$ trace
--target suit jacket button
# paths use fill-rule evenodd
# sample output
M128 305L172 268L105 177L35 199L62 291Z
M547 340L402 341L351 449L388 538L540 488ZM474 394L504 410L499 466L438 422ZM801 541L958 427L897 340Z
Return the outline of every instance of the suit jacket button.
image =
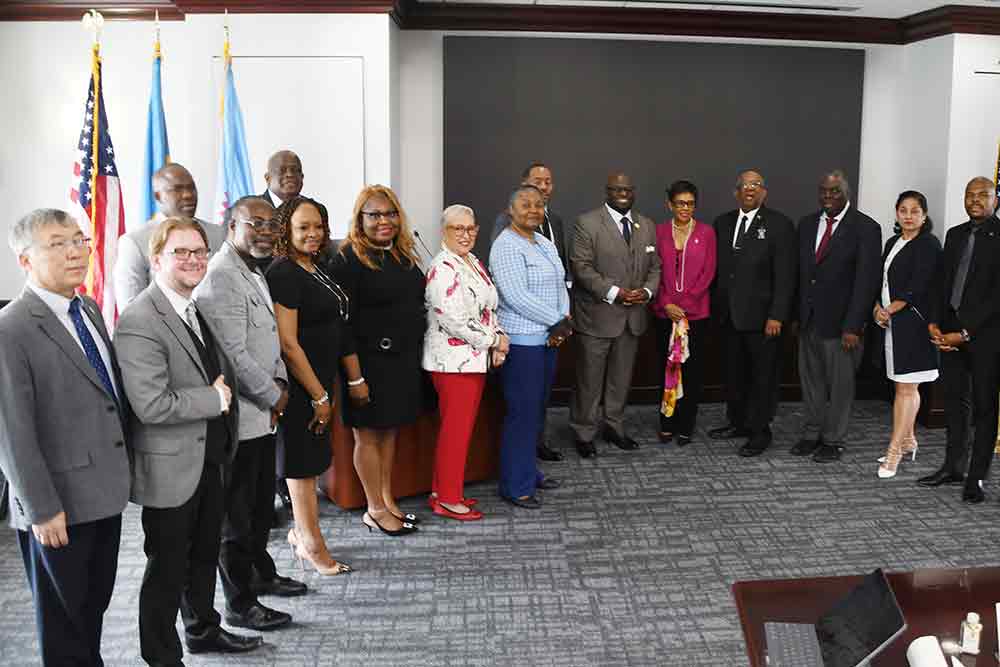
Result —
M203 442L205 441L205 437L198 437L197 440L199 442Z
M814 284L816 283L816 279L811 279L810 284Z
M110 413L112 413L116 411L116 409L114 405L110 405L110 403L107 407L107 411Z
M114 446L117 448L120 448L124 446L124 442L122 441L116 441Z
M730 276L731 279L735 279L735 274L733 273L731 273Z

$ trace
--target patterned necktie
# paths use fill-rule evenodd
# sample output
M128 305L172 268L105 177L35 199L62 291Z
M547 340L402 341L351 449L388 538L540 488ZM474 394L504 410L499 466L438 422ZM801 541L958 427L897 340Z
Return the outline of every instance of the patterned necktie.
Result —
M96 372L102 384L112 398L118 400L107 368L102 358L95 341L84 321L80 308L81 300L78 296L70 302L69 314L84 350L86 357Z
M188 325L202 343L204 346L204 337L197 317L194 302L189 303L185 311L186 321Z
M819 263L823 258L832 235L835 219L827 214L826 217L826 228L818 246L816 252L816 262Z
M742 242L748 228L748 216L744 214L740 219L738 233L735 241L733 247L738 250L741 248Z
M627 216L623 216L621 220L623 236L626 244L630 245L631 241L631 221Z
M961 305L975 244L976 234L979 228L977 225L973 225L970 230L966 244L956 269L950 301L950 304L953 310L958 311Z

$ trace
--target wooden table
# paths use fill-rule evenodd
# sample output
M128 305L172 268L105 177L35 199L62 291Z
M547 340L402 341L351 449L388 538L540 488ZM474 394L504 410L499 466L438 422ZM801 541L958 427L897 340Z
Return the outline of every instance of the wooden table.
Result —
M907 573L886 573L908 624L908 629L872 662L872 667L906 667L905 653L910 643L917 637L928 635L957 640L960 625L967 612L973 611L979 613L983 627L979 656L963 655L961 661L965 667L996 667L997 636L995 603L1000 601L1000 567L962 569L922 569ZM800 579L737 582L732 588L739 614L751 667L765 667L766 648L763 625L767 621L813 623L831 606L861 581L862 575Z

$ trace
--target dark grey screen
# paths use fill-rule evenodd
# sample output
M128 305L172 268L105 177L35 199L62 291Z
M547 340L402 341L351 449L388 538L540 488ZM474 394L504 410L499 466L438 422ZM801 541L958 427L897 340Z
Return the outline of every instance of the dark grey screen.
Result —
M481 224L491 224L524 166L534 160L546 161L553 168L555 185L552 206L570 223L577 215L603 203L605 178L610 170L626 170L638 188L636 208L660 222L664 219L664 186L681 177L694 181L701 191L697 219L706 222L735 206L732 190L738 170L755 167L765 174L770 192L768 204L795 218L818 209L816 187L822 172L841 167L855 185L859 163L864 51L840 49L605 40L450 36L444 38L444 204L464 203L473 207Z

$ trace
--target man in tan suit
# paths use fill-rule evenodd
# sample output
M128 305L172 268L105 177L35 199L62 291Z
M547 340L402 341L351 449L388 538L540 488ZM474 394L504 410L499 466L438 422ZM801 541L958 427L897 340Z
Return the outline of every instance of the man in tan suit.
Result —
M637 450L638 444L625 434L623 419L639 338L648 326L649 314L646 305L655 294L660 278L661 266L656 250L655 223L632 209L636 190L625 173L614 173L608 177L605 205L580 216L576 223L570 258L573 276L574 327L578 337L580 354L577 362L576 389L571 405L570 425L574 432L577 450L582 458L596 456L593 441L597 434L601 419L600 411L603 398L605 438L623 450Z

